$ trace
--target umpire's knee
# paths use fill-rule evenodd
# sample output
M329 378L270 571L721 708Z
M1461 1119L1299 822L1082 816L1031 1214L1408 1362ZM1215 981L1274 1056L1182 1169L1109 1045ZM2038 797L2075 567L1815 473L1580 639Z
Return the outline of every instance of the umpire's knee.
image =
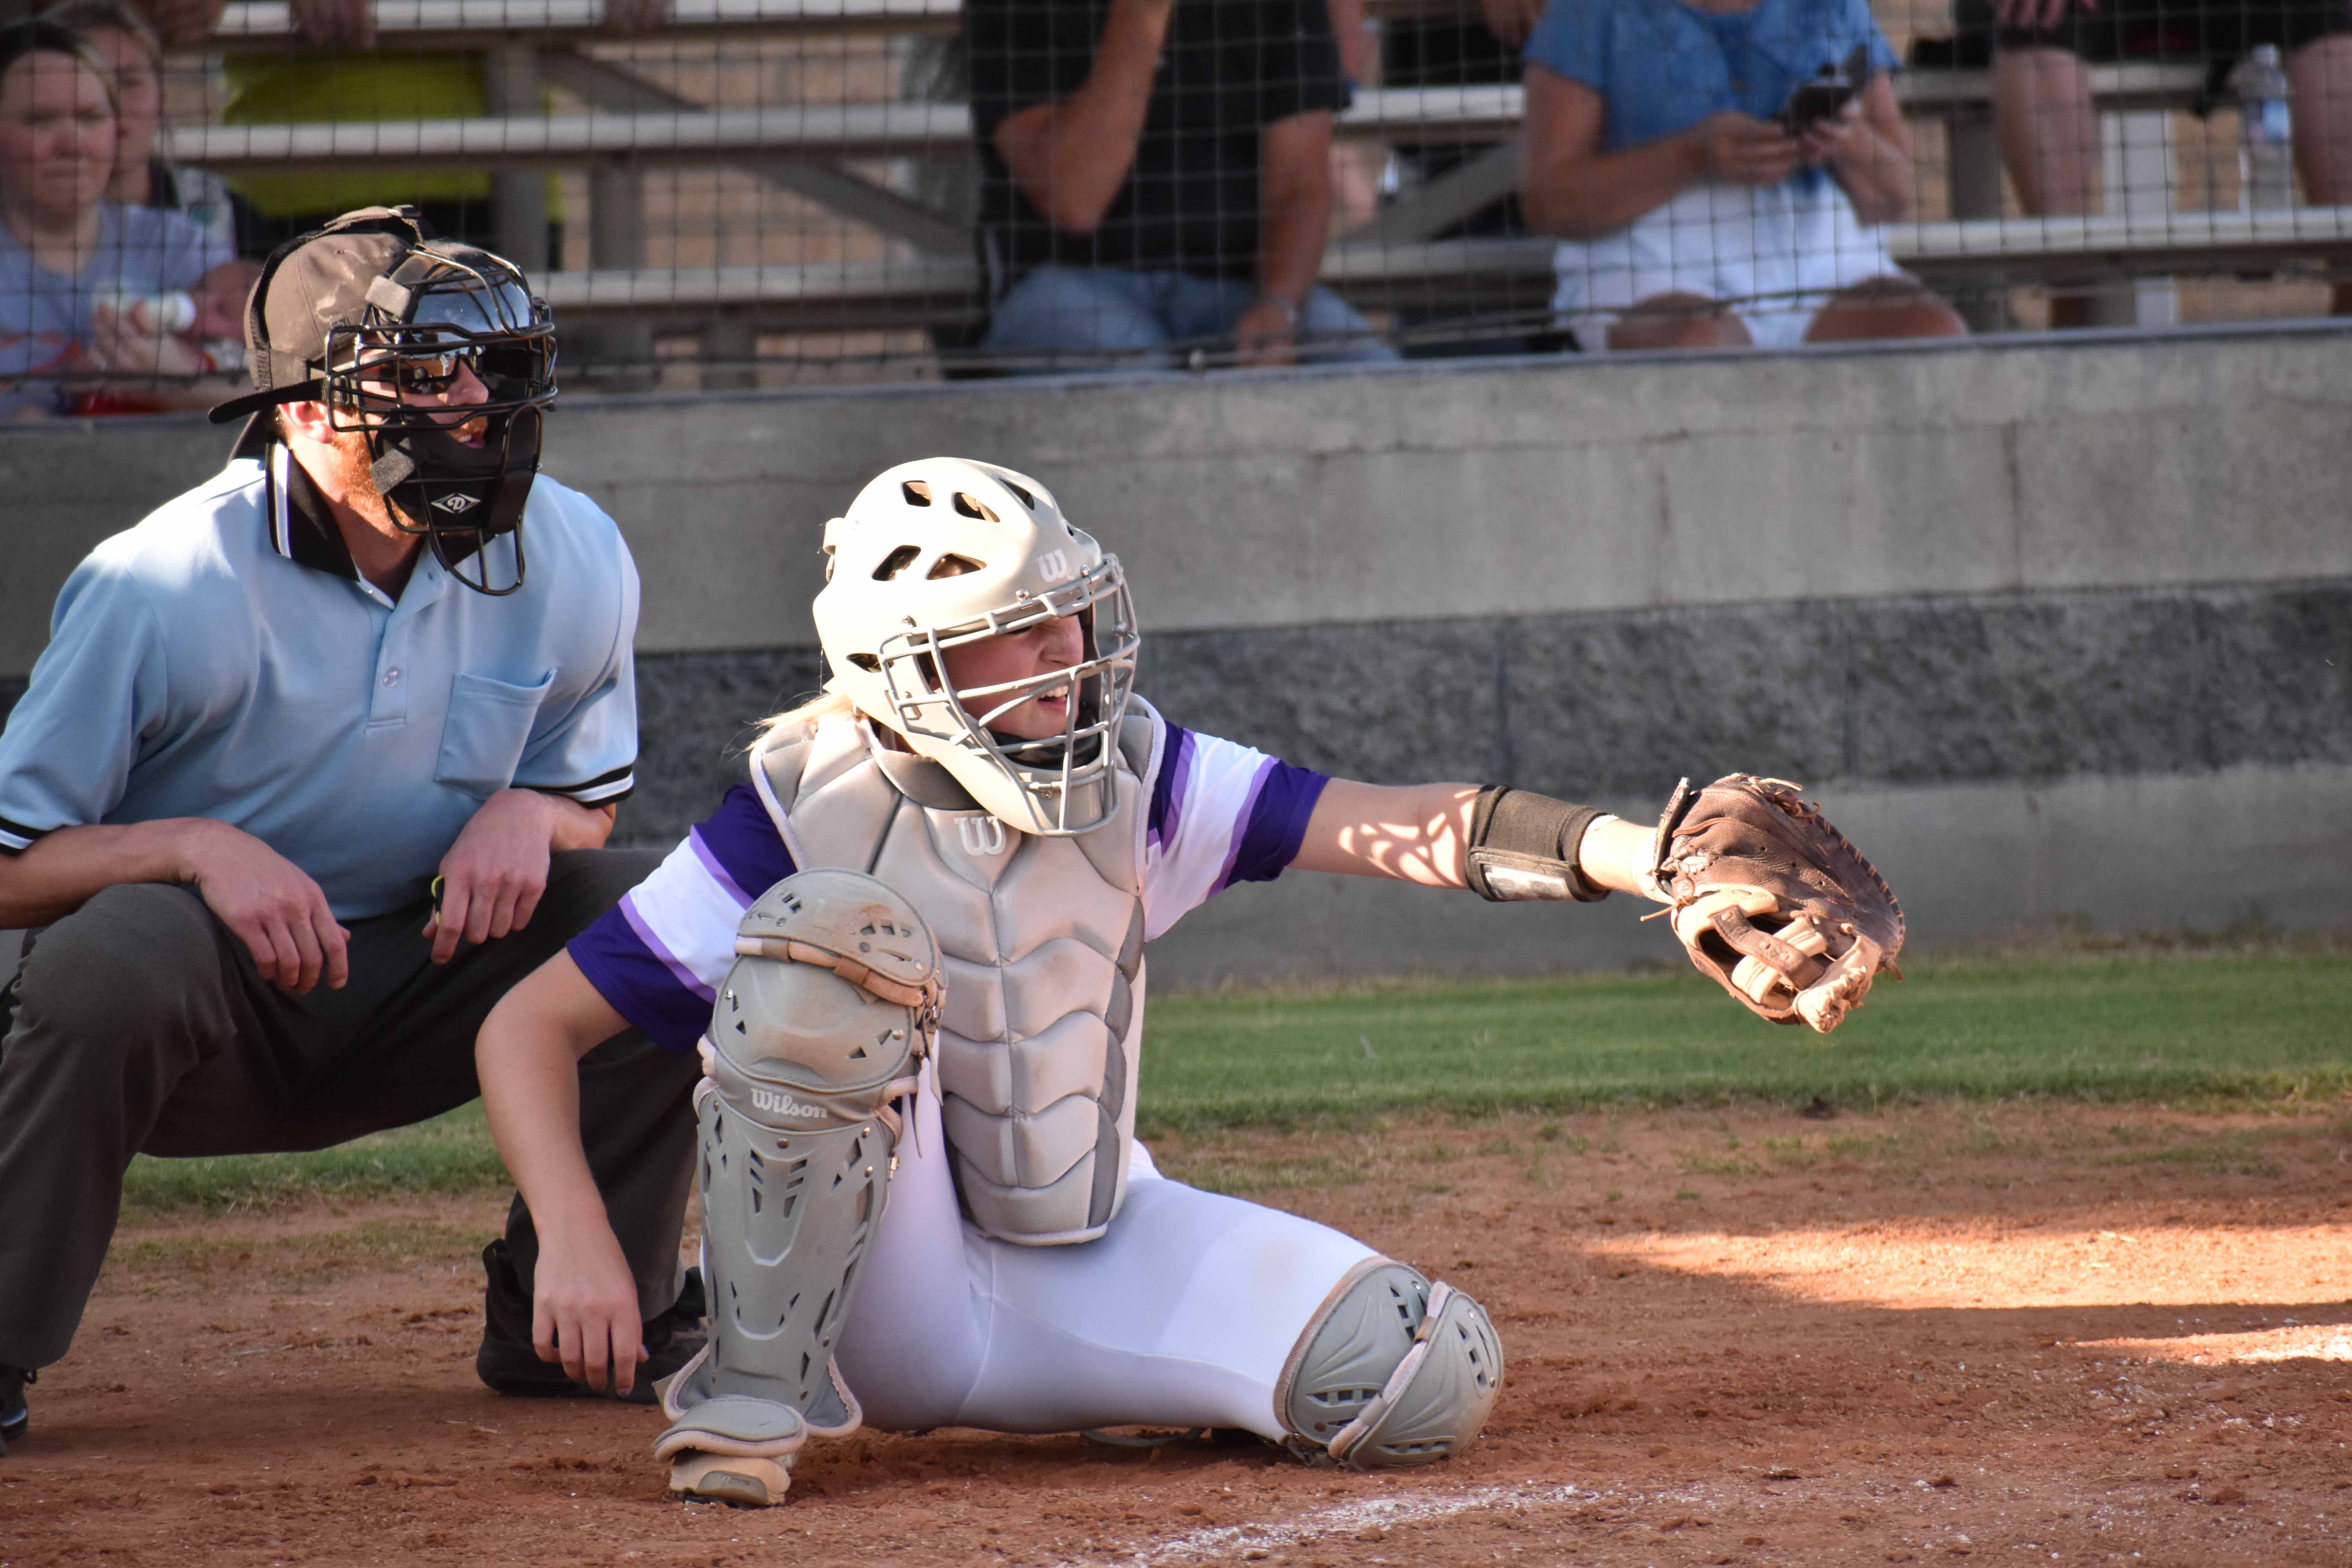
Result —
M194 891L173 884L121 884L101 890L72 913L35 934L21 970L12 1042L51 1039L96 1062L121 1060L148 1041L194 1033L203 1015L215 1009L226 986L222 927Z

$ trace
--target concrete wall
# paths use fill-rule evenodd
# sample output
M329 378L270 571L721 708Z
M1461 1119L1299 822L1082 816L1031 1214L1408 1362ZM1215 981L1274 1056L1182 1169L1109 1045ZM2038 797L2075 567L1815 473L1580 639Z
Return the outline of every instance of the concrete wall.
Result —
M549 469L600 499L625 526L645 576L643 789L626 815L633 837L674 836L732 775L725 747L741 725L818 679L807 615L821 523L880 467L937 450L982 456L1035 472L1128 563L1150 636L1142 687L1171 717L1357 777L1500 779L1648 812L1675 776L1745 766L1805 779L1888 870L1927 942L1989 935L2023 922L2210 926L2252 909L2294 926L2352 921L2352 339L2336 331L2252 330L2178 336L1753 356L1464 363L1383 372L576 404L551 423ZM1161 977L1429 966L1540 968L1661 951L1624 910L1442 909L1409 890L1289 879L1213 905L1160 944ZM213 468L226 443L217 430L160 420L0 435L10 570L0 575L0 704L38 652L55 585L92 541Z

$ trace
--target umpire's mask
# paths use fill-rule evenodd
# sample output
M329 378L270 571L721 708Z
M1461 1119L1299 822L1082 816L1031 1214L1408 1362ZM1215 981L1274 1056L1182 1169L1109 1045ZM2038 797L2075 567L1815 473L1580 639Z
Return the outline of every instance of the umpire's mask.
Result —
M348 213L270 255L246 312L248 363L256 391L215 407L215 423L252 414L240 452L267 444L277 405L314 400L328 407L331 427L364 437L373 478L397 527L425 537L445 571L469 589L497 596L515 592L525 579L522 512L540 462L544 408L555 398L556 338L545 303L533 298L519 268L488 251L432 237L414 207L373 208ZM446 393L469 376L479 380L486 400L468 404L417 403L409 399ZM494 567L491 546L501 539L510 560ZM462 437L478 430L479 446Z

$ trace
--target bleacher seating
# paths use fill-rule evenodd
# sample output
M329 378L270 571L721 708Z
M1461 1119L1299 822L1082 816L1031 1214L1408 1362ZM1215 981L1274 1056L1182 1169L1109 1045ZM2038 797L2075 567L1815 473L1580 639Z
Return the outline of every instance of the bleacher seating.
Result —
M231 126L183 124L165 132L164 155L226 174L357 164L578 165L607 157L704 162L730 160L749 153L824 161L960 153L970 142L970 120L966 106L944 103L884 102L645 110L605 109L586 114L490 116L469 120ZM1427 142L1497 141L1515 133L1522 114L1523 90L1514 85L1360 89L1338 122L1342 135ZM2203 78L2194 68L2106 66L2093 69L2094 90L2103 109L2133 110L2186 105ZM1989 102L1986 72L1949 71L1906 75L1896 89L1906 108L1924 114L1979 108Z
M579 98L586 111L417 121L171 127L158 147L163 157L231 174L360 165L615 171L687 165L745 168L908 245L878 259L785 266L644 268L621 242L601 242L591 270L548 275L549 300L566 314L628 315L680 328L717 316L777 330L959 324L976 315L978 280L961 223L846 166L862 162L966 157L971 135L967 107L951 101L818 102L742 108L698 104L583 47L605 42L600 0L376 0L377 25L386 45L500 50L536 79ZM1896 88L1909 115L1947 123L1949 219L1896 225L1891 237L1897 259L1926 276L2085 279L2262 267L2352 256L2352 207L2257 213L2154 212L2063 221L2002 218L1986 71L1937 68L1906 73ZM1538 307L1548 293L1552 246L1547 240L1443 241L1432 238L1512 186L1522 98L1516 85L1363 89L1339 122L1343 136L1370 142L1459 143L1490 150L1383 209L1327 252L1325 278L1361 305ZM663 37L946 34L956 26L959 0L678 0ZM2189 105L2205 83L2197 65L2093 67L2094 97L2105 114L2161 114ZM293 35L285 0L246 0L229 6L214 46L222 50L286 48ZM1429 13L1452 0L1372 0L1375 15ZM600 237L630 226L598 225Z
M2200 267L2270 267L2290 258L2325 258L2352 254L2352 206L2264 213L2182 213L2163 235L2124 217L2037 220L1945 220L1893 225L1889 244L1899 263L1932 281L2028 271L2084 281ZM773 331L951 325L977 318L980 277L972 261L929 256L904 261L795 266L591 270L547 274L543 289L551 306L565 318L627 313L677 326L719 312L747 318ZM1525 239L1337 244L1326 252L1323 279L1362 309L1397 306L1496 309L1538 305L1551 294L1553 241Z
M416 49L481 48L522 38L542 47L565 47L606 40L602 0L375 0L374 12L380 39L388 46ZM959 0L674 0L672 16L663 31L673 36L880 34L912 31L952 32L960 11ZM210 47L224 53L287 47L296 43L291 7L285 0L241 0L227 6Z

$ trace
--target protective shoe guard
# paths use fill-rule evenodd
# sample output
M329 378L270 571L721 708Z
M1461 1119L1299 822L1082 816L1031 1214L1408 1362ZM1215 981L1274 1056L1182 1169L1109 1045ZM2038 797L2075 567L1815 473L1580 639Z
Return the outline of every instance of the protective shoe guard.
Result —
M863 1425L863 1409L840 1375L837 1363L828 1359L826 1381L808 1411L797 1414L810 1435L826 1437L844 1436L855 1432ZM709 1390L713 1373L710 1348L707 1345L675 1373L655 1385L662 1409L681 1425L688 1410L698 1411L721 1398L747 1398L741 1395L718 1395ZM753 1399L751 1403L767 1405L768 1401Z
M782 1502L789 1488L792 1462L810 1435L808 1425L790 1405L739 1395L722 1395L697 1405L662 1434L656 1443L656 1458L672 1460L667 1489L683 1496L703 1498L741 1506L770 1507Z

